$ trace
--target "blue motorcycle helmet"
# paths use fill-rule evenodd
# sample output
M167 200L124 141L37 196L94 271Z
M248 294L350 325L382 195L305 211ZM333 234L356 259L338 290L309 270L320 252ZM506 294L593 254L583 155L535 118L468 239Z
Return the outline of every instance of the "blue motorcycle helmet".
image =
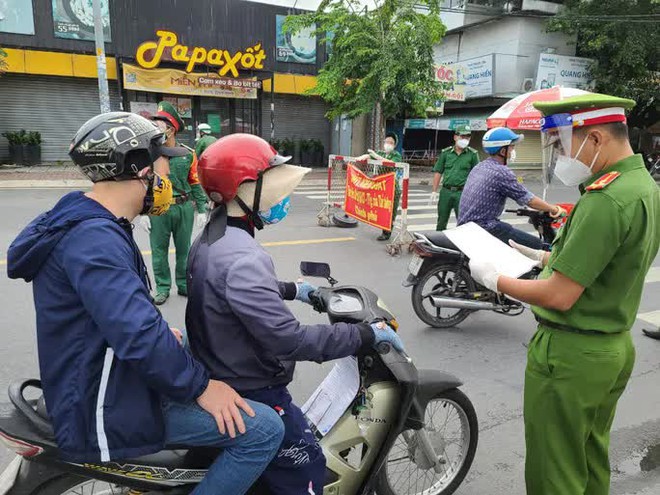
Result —
M483 137L482 144L484 151L490 155L496 155L503 148L520 143L525 137L521 134L517 134L510 129L505 127L496 127L487 131Z

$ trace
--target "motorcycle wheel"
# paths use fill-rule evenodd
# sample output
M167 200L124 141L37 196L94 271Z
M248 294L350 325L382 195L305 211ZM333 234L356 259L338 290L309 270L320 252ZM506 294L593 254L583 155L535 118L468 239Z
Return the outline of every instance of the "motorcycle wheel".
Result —
M33 495L124 495L129 493L130 488L109 483L102 481L83 478L73 475L66 474L45 484L35 491Z
M430 295L449 295L453 285L454 278L458 277L458 291L471 292L476 291L476 284L467 271L462 268L456 273L456 264L442 263L431 266L420 278L418 282L413 288L411 295L413 308L416 314L423 322L432 327L439 328L446 328L455 326L465 320L472 311L467 309L439 308L433 306L430 299ZM438 281L433 281L434 277Z
M457 389L451 389L437 395L428 403L425 411L424 428L435 451L440 454L444 462L441 466L441 473L436 473L434 469L428 465L428 460L420 448L414 431L408 430L400 433L390 451L378 475L377 495L452 495L463 481L469 470L474 458L478 441L478 421L473 405L466 395ZM459 425L457 435L451 435L444 430L454 422Z
M51 483L49 483L34 494L37 495L124 495L129 493L129 488L97 480L86 479L71 475L66 475Z

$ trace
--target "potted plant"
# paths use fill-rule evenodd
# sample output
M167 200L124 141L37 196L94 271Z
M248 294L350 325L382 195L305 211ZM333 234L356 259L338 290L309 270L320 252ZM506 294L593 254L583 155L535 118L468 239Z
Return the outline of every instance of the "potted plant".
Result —
M311 142L312 164L315 166L323 167L324 163L324 146L321 140L317 139L313 139Z
M36 165L41 163L41 136L40 132L36 131L32 131L27 133L26 140L26 144L24 144L23 155L25 165L31 166L32 165Z
M294 141L290 138L286 138L281 141L281 147L283 156L292 156L293 158L291 162L294 163L298 163L295 155L296 150L296 146Z
M307 166L312 166L314 163L313 145L313 140L302 139L300 142L301 164Z
M273 139L269 141L269 144L280 154L282 154L281 146L281 142L279 140Z
M23 165L24 161L24 149L23 145L27 138L26 139L27 134L25 130L19 131L8 131L3 133L2 136L8 140L9 146L9 161L17 165Z

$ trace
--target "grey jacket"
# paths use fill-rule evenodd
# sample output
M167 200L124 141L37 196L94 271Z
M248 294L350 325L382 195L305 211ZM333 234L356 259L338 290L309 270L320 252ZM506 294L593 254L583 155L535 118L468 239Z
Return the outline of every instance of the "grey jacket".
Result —
M373 344L373 332L368 324L303 325L293 316L283 299L284 284L278 284L272 259L250 234L248 230L229 225L223 237L209 245L202 234L197 238L191 250L188 268L188 284L189 298L186 313L186 326L193 355L205 365L212 378L224 381L239 391L255 390L274 385L288 384L292 379L295 361L312 361L321 362L355 354L362 348Z

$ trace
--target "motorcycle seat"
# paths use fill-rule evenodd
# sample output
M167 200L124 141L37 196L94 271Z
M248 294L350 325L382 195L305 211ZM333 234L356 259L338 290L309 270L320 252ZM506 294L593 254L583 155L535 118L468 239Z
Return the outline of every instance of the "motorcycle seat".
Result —
M460 249L452 242L449 239L443 232L432 232L428 233L423 234L434 246L451 250L460 251Z

